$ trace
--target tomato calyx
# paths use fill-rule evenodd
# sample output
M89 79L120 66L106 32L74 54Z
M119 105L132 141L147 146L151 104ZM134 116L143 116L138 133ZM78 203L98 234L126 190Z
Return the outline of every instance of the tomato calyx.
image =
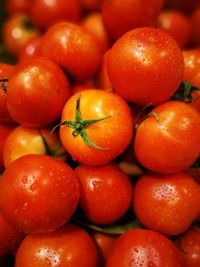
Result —
M54 131L57 127L62 125L71 127L73 129L72 134L75 137L79 135L80 135L85 143L90 146L97 149L102 150L108 150L108 148L104 148L97 145L87 137L86 128L89 126L99 122L106 119L110 118L111 116L104 117L99 119L87 120L83 120L81 116L80 109L80 95L78 95L76 103L76 110L75 121L66 121L62 122L54 127L52 131Z
M9 80L10 79L4 78L6 79L0 79L1 84L2 83L0 87L0 89L4 89L2 90L6 92L7 90L7 84Z
M180 101L188 103L192 103L193 101L192 92L195 91L199 91L200 89L197 87L193 86L190 82L186 81L181 83L178 89L172 97L171 99L173 100Z

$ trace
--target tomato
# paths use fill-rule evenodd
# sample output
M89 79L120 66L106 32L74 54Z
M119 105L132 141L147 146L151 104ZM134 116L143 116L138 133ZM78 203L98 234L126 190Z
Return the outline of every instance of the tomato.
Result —
M46 29L58 22L63 21L69 21L78 22L80 18L81 12L81 7L79 1L80 0L55 0L48 2L50 1L42 0L34 0L32 3L30 12L30 16L33 22L37 27L45 30Z
M20 157L24 155L31 154L44 154L59 158L65 160L66 158L66 154L64 154L64 149L61 147L58 134L55 132L51 133L50 129L46 128L37 129L33 128L30 128L22 126L19 126L8 133L10 133L7 137L4 143L3 150L3 161L6 168L9 165L15 160Z
M80 0L81 5L83 9L87 11L98 10L101 8L101 4L102 0Z
M79 187L76 175L72 169L67 164L60 160L44 155L26 155L16 160L6 168L0 181L0 193L1 197L0 202L0 210L6 221L20 231L27 233L43 233L50 232L58 228L68 221L77 207L79 196Z
M7 88L7 80L9 80L13 74L14 72L14 67L11 65L3 63L0 63L0 80L6 79L5 80L6 82L0 82L0 122L4 122L8 123L13 122L13 120L8 110L7 105L7 91L6 93Z
M193 12L191 16L192 25L192 29L193 39L194 45L199 46L200 44L200 7L198 6Z
M142 176L137 182L134 190L133 205L136 215L140 222L146 227L164 234L171 235L176 235L185 231L200 214L200 185L195 182L192 177L183 173L179 173L177 174L171 174L167 175L157 174L147 174Z
M91 77L96 71L100 63L101 57L101 51L99 45L95 41L93 36L76 24L69 23L65 22L56 24L50 28L44 35L42 46L42 52L44 56L48 57L64 67L64 68L70 75L78 80L85 80Z
M118 39L110 51L107 62L108 74L110 81L116 92L118 94L129 101L139 105L157 105L165 101L171 97L178 88L179 85L183 78L184 66L182 52L170 35L160 30L151 27L147 28L138 28L127 33Z
M126 212L130 206L131 202L132 194L132 187L128 177L120 170L116 164L112 163L100 167L95 166L79 165L76 169L76 173L79 181L80 187L80 197L79 204L84 213L89 220L90 221L96 224L109 224L113 223L122 217Z
M73 95L67 102L63 108L61 120L60 135L61 142L73 159L88 165L102 165L108 163L125 150L131 140L133 132L133 122L129 106L121 97L114 93L108 92L101 90L89 89L91 90L85 90ZM67 120L72 122L71 126L67 125Z
M107 65L108 55L110 50L108 50L103 56L102 63L98 73L98 82L99 86L101 89L106 90L113 91L112 86L109 79L107 71Z
M7 19L3 25L3 40L6 47L9 52L16 56L18 56L26 42L32 38L33 37L38 35L38 31L32 24L29 17L25 14L21 13L18 13L14 15Z
M200 229L195 227L193 227L191 228L180 236L176 242L176 243L180 249L181 252L188 267L199 267L200 265Z
M49 234L37 235L29 235L24 239L19 248L17 252L16 259L15 267L44 267L48 266L65 267L97 267L97 254L95 246L93 241L89 235L84 230L77 226L68 224L62 228Z
M91 13L82 19L81 26L92 35L93 35L96 40L98 43L102 51L102 52L106 52L108 49L110 45L109 42L109 37L103 23L102 16L103 15L99 12L95 12Z
M173 101L168 101L154 108L147 118L138 126L134 142L134 148L135 154L139 162L145 167L153 171L163 173L174 173L179 172L187 168L195 162L199 155L200 147L200 113L190 106L190 105L183 102Z
M35 36L29 40L28 41L24 46L21 51L19 58L19 61L26 60L35 56L41 56L41 49L42 39L42 35L37 35L39 36Z
M156 232L149 230L138 229L134 229L126 232L119 237L115 242L108 257L105 267L139 267L143 266L154 267L162 267L166 266L171 267L184 267L185 265L179 252L175 245L168 239L162 235Z
M184 61L185 65L184 72L184 81L188 81L189 82L194 86L198 88L200 88L200 75L199 71L200 65L200 49L190 49L192 50L187 50L183 51ZM196 109L199 111L200 111L200 90L196 90L192 92L192 101L191 105Z
M148 27L155 26L161 9L162 8L163 0L125 0L127 1L121 0L112 0L108 1L104 0L102 2L102 14L104 23L107 30L112 38L117 39L127 32L135 28L147 26Z
M160 13L158 21L158 28L164 31L172 36L182 50L184 47L185 49L191 40L191 33L192 27L190 19L183 12L176 10L165 10Z
M12 130L13 130L14 126L7 124L0 123L0 170L1 172L4 168L3 155L3 149L5 142L5 141L7 138L7 137Z
M0 257L1 257L15 250L18 246L24 237L24 234L20 233L20 232L13 228L9 225L7 223L4 219L0 213Z
M27 0L6 0L5 2L4 0L5 9L6 13L10 16L11 16L18 13L23 13L28 14L30 9L31 3L31 1Z
M58 118L64 105L70 94L68 81L66 77L59 66L47 58L41 57L35 57L23 62L16 67L16 72L9 81L7 88L7 102L9 111L15 121L27 127L41 127L49 124Z
M99 255L99 267L101 266L105 266L105 262L109 253L110 252L115 240L116 240L117 236L112 235L108 234L106 234L98 232L94 232L92 236L95 242L97 249L97 251Z

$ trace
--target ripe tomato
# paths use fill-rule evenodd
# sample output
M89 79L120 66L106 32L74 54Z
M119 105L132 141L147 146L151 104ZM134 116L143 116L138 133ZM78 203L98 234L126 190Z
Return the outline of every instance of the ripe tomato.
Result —
M96 224L110 224L116 221L122 217L126 212L130 206L131 202L132 194L132 187L128 177L122 172L116 164L112 163L100 167L95 166L79 165L76 169L76 173L79 181L80 187L80 197L79 204L84 213L89 220L90 221Z
M50 1L42 0L34 0L31 5L30 16L33 22L37 27L45 30L46 29L58 22L63 21L69 21L78 22L80 18L81 8L79 1L80 0L55 0L48 2Z
M41 49L42 39L42 35L37 35L39 36L35 36L28 41L24 46L21 51L19 58L19 61L26 60L35 56L41 56Z
M176 10L165 10L160 13L158 21L158 28L164 31L172 36L177 43L181 49L186 48L189 43L191 40L191 35L192 25L190 19L183 12Z
M9 225L7 223L2 216L0 212L0 257L1 257L9 253L14 251L18 246L24 237L24 234L20 233L20 232L13 228Z
M93 36L79 26L71 23L63 23L65 22L56 24L50 28L44 35L42 46L42 53L59 64L62 65L69 74L79 80L85 80L91 77L96 71L100 63L101 57L101 53L99 45L95 41Z
M184 67L182 52L170 35L160 30L151 27L147 28L138 28L127 33L120 38L116 42L109 52L107 63L109 79L116 92L127 100L139 105L146 105L148 104L157 105L167 100L174 94L183 78Z
M110 252L115 240L116 240L117 236L115 235L106 234L98 232L94 232L92 235L93 238L95 242L97 249L97 250L99 257L99 267L101 266L105 266L105 262L109 253Z
M5 23L3 25L3 40L6 47L9 52L16 56L18 56L26 42L32 38L33 37L38 35L38 30L34 27L33 27L29 17L26 15L22 13L16 13L16 14L7 19Z
M181 252L188 267L199 267L200 265L200 229L195 227L193 227L189 229L180 236L176 242L176 243L180 249Z
M7 137L4 143L3 150L3 161L5 168L9 165L15 160L20 157L24 155L31 154L44 154L59 158L65 160L66 158L66 154L64 154L64 150L60 144L58 134L55 132L51 134L50 129L46 128L37 129L21 126L17 126L11 133Z
M147 27L151 26L155 26L158 18L159 13L162 7L163 0L125 0L127 1L121 0L102 0L102 14L104 23L106 28L109 33L114 39L118 39L120 37L128 31L135 28L147 26Z
M135 154L139 162L145 167L153 171L163 173L174 173L179 172L187 168L195 162L199 155L200 147L200 113L190 106L190 105L183 102L173 101L168 101L154 108L147 118L138 126L134 142L134 148Z
M91 13L82 19L81 26L92 35L93 35L96 40L98 43L102 51L102 52L106 52L108 49L110 45L109 42L109 37L107 32L104 26L102 18L102 14L99 12L95 12Z
M60 138L64 148L65 148L74 159L84 164L91 165L100 165L108 163L125 150L131 140L133 132L133 122L129 106L121 97L114 93L98 90L91 89L89 90L85 90L73 95L67 102L62 112L62 116L61 120L62 124L60 128ZM73 123L69 127L70 121Z
M156 232L149 230L138 229L134 229L126 232L119 237L115 242L110 252L105 266L108 267L139 267L143 266L154 267L162 267L166 266L173 267L184 267L185 265L179 251L173 243L168 239L162 235Z
M23 13L28 14L30 9L31 3L31 1L27 0L6 0L5 2L4 0L5 9L6 13L10 16L11 16L18 13Z
M165 175L159 174L146 174L141 177L136 184L134 191L133 204L136 215L140 222L145 226L153 230L169 235L176 235L185 231L200 214L200 185L195 182L192 177L183 173L176 174Z
M83 9L87 11L98 10L101 8L101 4L102 0L80 0L81 5Z
M5 142L6 139L9 134L14 128L14 126L7 124L0 123L0 170L1 172L4 168L3 155L3 150Z
M79 196L79 187L76 175L72 169L67 164L60 160L44 155L26 155L16 160L6 168L0 181L0 210L5 219L18 230L27 233L44 233L52 231L58 228L68 221L77 207Z
M103 55L102 62L102 63L99 70L98 75L98 82L100 89L106 90L113 91L112 86L109 79L107 71L107 65L108 55L110 50L109 50Z
M29 235L24 239L19 248L16 255L16 260L15 267L45 267L49 266L64 267L97 267L97 254L95 246L93 241L89 235L82 229L77 226L67 224L62 228L49 234L37 235Z
M0 122L4 122L8 123L13 122L13 120L8 110L7 105L7 80L8 80L12 77L15 68L11 65L3 63L0 63L0 80L3 80L5 79L5 83L0 81Z
M16 69L15 73L9 81L7 89L7 102L9 111L15 121L27 127L41 127L49 124L58 118L64 105L70 94L68 81L66 77L59 66L50 60L44 57L36 57L20 63Z

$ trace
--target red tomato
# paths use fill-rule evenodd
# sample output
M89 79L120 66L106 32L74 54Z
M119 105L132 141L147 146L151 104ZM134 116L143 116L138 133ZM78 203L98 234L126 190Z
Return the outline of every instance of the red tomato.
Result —
M113 39L117 39L127 32L135 28L147 26L155 26L161 9L162 8L163 0L125 0L127 1L121 0L102 0L102 14L104 23L107 30Z
M44 233L53 231L61 226L69 220L75 210L78 203L79 195L79 187L76 175L72 169L67 164L60 160L44 155L26 155L16 160L6 168L0 181L0 210L7 221L17 229L26 233Z
M82 229L77 226L71 225L69 224L64 227L60 229L49 234L37 235L29 235L24 239L19 248L17 252L16 259L15 267L45 267L49 266L64 267L97 267L97 254L95 246L93 241L89 235Z
M102 14L99 12L92 12L94 13L90 13L85 17L84 17L81 23L81 26L92 35L93 35L96 40L98 43L102 51L102 52L106 52L108 49L110 45L109 42L109 38L106 30L104 26L102 18Z
M19 61L26 60L35 56L41 56L41 52L42 36L40 35L36 36L35 36L29 40L28 41L23 47L19 57Z
M183 77L184 66L182 52L170 35L160 30L151 27L147 28L138 28L127 33L118 40L110 50L107 63L109 79L117 94L123 97L127 100L139 105L146 105L148 104L157 105L165 101L171 97L178 88L181 81L182 81Z
M26 15L22 13L17 13L11 17L7 19L3 25L3 40L6 47L9 52L18 57L25 43L33 37L38 35L38 30L31 25L31 23L30 18Z
M63 21L69 21L78 22L80 18L81 8L79 1L80 0L55 0L51 1L41 0L35 0L33 1L32 2L30 16L34 24L39 28L46 29L58 22Z
M200 214L200 185L195 182L192 177L183 173L179 173L177 174L164 175L160 174L146 174L141 177L136 184L134 191L133 206L137 217L143 225L153 230L169 235L176 235L185 231Z
M192 30L194 45L195 45L199 46L200 44L200 6L198 6L193 12L191 16L192 26Z
M91 77L96 71L100 63L101 57L101 53L99 45L95 41L93 36L79 26L71 23L58 23L53 26L45 33L42 45L42 53L64 67L67 72L73 77L79 80L85 80Z
M121 97L114 93L98 90L91 89L89 90L85 90L73 95L67 102L63 109L61 121L64 125L66 121L71 121L75 123L74 128L66 125L60 126L60 138L64 148L65 148L74 159L84 164L91 165L102 165L108 163L125 150L131 140L133 132L133 122L129 106ZM81 119L76 120L76 111L80 110ZM95 120L97 123L90 123L91 120ZM89 119L89 125L86 124Z
M87 11L98 10L100 9L102 0L80 0L81 5L83 9Z
M60 144L59 137L57 132L51 133L50 129L46 128L37 129L19 126L14 129L7 134L7 137L4 143L3 150L3 161L5 168L9 165L15 160L20 157L24 155L31 154L44 154L59 158L65 160L67 156L64 154L64 150Z
M15 73L9 81L7 89L7 102L9 111L16 122L28 127L41 127L49 124L58 118L64 105L70 94L68 81L66 77L59 66L47 58L41 57L35 57L19 64Z
M200 87L200 76L199 72L200 64L200 49L190 49L192 50L187 50L183 51L184 63L184 81L189 81L193 86Z
M132 187L128 177L122 172L116 164L111 164L97 167L95 166L79 165L76 169L76 173L79 181L80 187L80 197L79 204L84 213L89 220L90 221L96 224L110 224L116 221L122 217L126 212L130 206L131 202L132 194Z
M16 249L22 240L24 236L24 235L8 225L5 221L1 214L0 215L0 257L1 257L11 252L15 249Z
M169 101L154 108L147 118L138 126L136 133L134 144L134 148L135 154L139 162L145 167L153 171L163 173L174 173L179 172L187 168L195 162L199 155L200 147L200 113L190 106L190 105L183 102L173 101Z
M98 82L100 89L112 91L112 86L109 79L107 71L107 65L108 55L110 51L109 49L103 56L101 67L100 67L98 75Z
M160 13L158 21L159 29L160 29L167 33L171 35L177 43L181 49L186 48L189 43L191 40L191 33L192 27L190 19L183 12L176 10L165 10Z
M115 235L106 234L98 232L94 232L92 236L95 242L97 249L97 251L99 255L99 266L105 266L105 262L109 253L110 252L115 240L116 240L117 236Z
M29 0L7 0L5 1L4 1L6 13L11 16L18 13L22 13L21 12L26 14L29 13L30 8L31 4L31 1Z
M200 229L198 228L193 227L181 235L176 243L180 249L181 252L188 267L199 267L200 265Z
M13 120L8 110L7 105L7 82L0 82L0 122L4 122L8 123L13 122ZM11 65L6 64L4 63L0 63L0 80L5 79L5 80L9 80L12 76L14 72L14 67Z
M171 267L184 267L185 265L179 251L173 243L168 239L162 235L156 232L150 230L134 229L126 232L119 237L115 242L108 257L105 267L139 267L143 266L154 267L162 267L166 266Z
M4 168L3 155L3 148L5 144L5 139L6 141L7 137L9 134L14 128L15 127L8 124L4 124L0 123L0 170L1 172Z

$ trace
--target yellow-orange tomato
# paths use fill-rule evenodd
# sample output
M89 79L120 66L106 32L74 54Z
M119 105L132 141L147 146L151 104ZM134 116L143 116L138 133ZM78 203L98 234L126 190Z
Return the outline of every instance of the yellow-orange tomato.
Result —
M82 163L90 165L97 165L104 164L109 162L123 152L130 142L133 134L133 122L131 113L128 104L117 94L101 90L89 89L91 90L85 90L73 95L67 102L63 108L61 122L66 125L61 125L60 130L60 138L64 147L74 159ZM76 120L77 112L79 110L82 119ZM101 120L91 124L90 120ZM69 126L69 121L71 121L71 126Z
M27 154L47 154L61 159L65 159L63 152L63 148L59 144L59 138L56 132L50 134L50 129L46 128L36 129L22 126L18 126L11 132L6 139L3 149L3 161L6 168L9 165L15 160L20 157Z

